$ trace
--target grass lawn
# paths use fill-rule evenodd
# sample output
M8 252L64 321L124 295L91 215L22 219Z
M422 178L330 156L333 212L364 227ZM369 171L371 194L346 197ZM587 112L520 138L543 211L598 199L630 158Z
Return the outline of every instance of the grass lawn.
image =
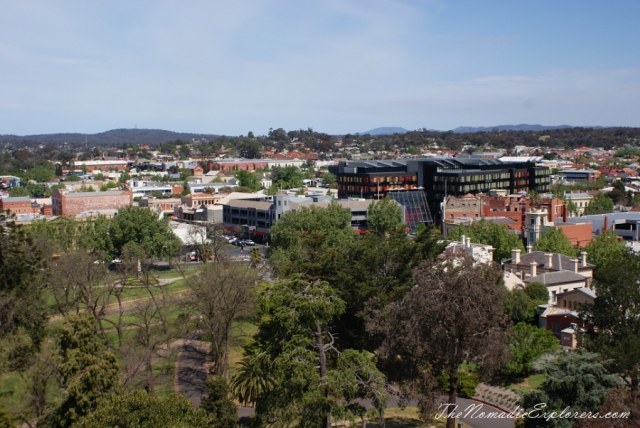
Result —
M385 416L384 427L389 428L424 428L444 428L446 425L446 418L440 418L429 422L425 422L420 419L418 407L413 406L408 406L403 409L399 408L389 408L385 410L384 415ZM369 427L374 427L381 428L383 425L378 419L369 419L367 425ZM361 426L361 424L356 424L355 426Z
M231 375L235 370L235 365L242 359L243 347L250 341L252 337L257 331L257 326L249 321L238 321L233 325L232 339L230 343L229 359L230 373Z
M542 384L546 378L546 374L534 374L530 376L508 385L506 387L514 391L523 393L539 388Z

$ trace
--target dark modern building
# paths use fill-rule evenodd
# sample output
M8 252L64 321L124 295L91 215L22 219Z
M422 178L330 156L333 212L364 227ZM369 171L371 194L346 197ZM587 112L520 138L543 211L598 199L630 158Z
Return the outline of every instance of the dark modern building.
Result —
M339 198L352 197L378 199L383 198L391 191L424 189L430 213L438 224L441 220L441 204L447 195L459 196L464 194L486 192L492 189L504 189L513 194L522 191L534 190L541 194L550 190L550 171L548 167L539 166L528 158L518 161L504 162L498 159L486 158L425 158L421 159L390 161L342 161L338 165L330 167L330 171L337 176Z

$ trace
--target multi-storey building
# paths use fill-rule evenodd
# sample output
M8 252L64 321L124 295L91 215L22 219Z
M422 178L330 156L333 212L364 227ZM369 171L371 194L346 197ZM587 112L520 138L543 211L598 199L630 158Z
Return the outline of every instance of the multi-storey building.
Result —
M52 214L56 216L60 215L69 216L84 213L91 211L110 210L116 210L123 207L132 205L133 197L131 190L114 190L103 192L70 192L66 190L56 189L52 194Z
M427 158L399 161L344 161L328 169L337 176L339 198L355 197L377 199L385 197L390 190L401 190L424 189L431 214L439 223L442 218L441 204L448 195L460 196L469 193L487 192L493 189L505 189L511 194L533 190L542 193L548 192L550 184L550 169L539 165L530 158L523 158L522 162L513 157L507 162L489 158Z

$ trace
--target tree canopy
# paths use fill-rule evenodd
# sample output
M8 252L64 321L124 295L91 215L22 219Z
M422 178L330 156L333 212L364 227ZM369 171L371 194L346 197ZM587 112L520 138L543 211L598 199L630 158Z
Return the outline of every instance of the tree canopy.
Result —
M488 264L475 263L469 258L449 255L423 264L414 271L414 277L417 284L402 300L391 303L381 309L375 309L375 302L370 306L373 310L368 329L371 334L382 336L382 344L377 353L391 380L411 385L413 391L426 397L420 401L423 411L428 412L433 404L437 389L436 379L443 375L448 376L449 403L454 405L459 391L459 369L464 362L479 364L481 373L488 374L502 363L505 336L502 326L502 295L505 289L499 284L502 274L500 267L494 263ZM447 421L447 427L453 427L455 420L449 417Z
M493 261L500 262L510 258L512 253L512 248L517 248L524 252L525 248L517 235L509 230L506 226L489 221L483 218L479 221L471 223L468 227L461 225L449 231L446 239L455 241L460 240L462 235L470 237L472 243L490 245L495 249L493 255Z
M594 214L604 214L613 212L614 202L606 194L602 193L598 193L592 199L587 206L585 210L585 214L589 215Z
M349 349L337 350L331 328L332 320L345 311L345 303L326 282L293 279L277 280L262 291L259 302L261 320L255 342L246 349L247 357L253 357L253 364L263 364L262 372L269 374L271 380L262 383L262 390L255 395L256 419L261 422L286 426L294 424L303 427L331 427L332 416L348 419L356 416L358 407L353 405L357 399L371 399L375 407L382 409L386 406L385 379L376 367L370 354Z
M560 354L553 360L546 364L544 368L547 376L540 389L527 393L522 400L523 408L532 411L536 405L543 403L545 407L538 411L534 415L555 411L559 414L566 409L568 413L587 411L596 412L599 406L605 403L608 392L619 384L615 376L608 374L600 359L598 354L585 352L570 352ZM572 426L573 419L556 417L548 421L544 418L529 418L525 420L525 427L549 427L568 428Z
M367 216L367 221L368 229L375 233L384 233L389 232L401 226L402 222L402 207L394 201L387 197L381 200L372 202L369 206Z
M574 258L578 256L578 250L571 243L567 237L560 228L552 228L545 232L544 232L536 242L534 246L534 251L541 251L549 253L559 253Z
M171 230L166 220L158 218L158 214L146 208L142 208L130 206L121 208L116 216L110 221L109 228L109 235L113 248L114 254L121 255L124 246L128 243L133 242L143 247L148 256L160 257L174 254L177 250L180 243L179 239Z

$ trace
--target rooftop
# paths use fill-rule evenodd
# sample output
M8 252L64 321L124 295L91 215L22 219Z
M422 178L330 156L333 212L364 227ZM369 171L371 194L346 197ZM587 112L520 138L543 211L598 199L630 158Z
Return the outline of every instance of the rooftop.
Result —
M551 286L561 284L583 281L585 281L586 277L577 273L566 270L562 270L564 271L548 272L523 280L526 283L539 282L547 286Z

